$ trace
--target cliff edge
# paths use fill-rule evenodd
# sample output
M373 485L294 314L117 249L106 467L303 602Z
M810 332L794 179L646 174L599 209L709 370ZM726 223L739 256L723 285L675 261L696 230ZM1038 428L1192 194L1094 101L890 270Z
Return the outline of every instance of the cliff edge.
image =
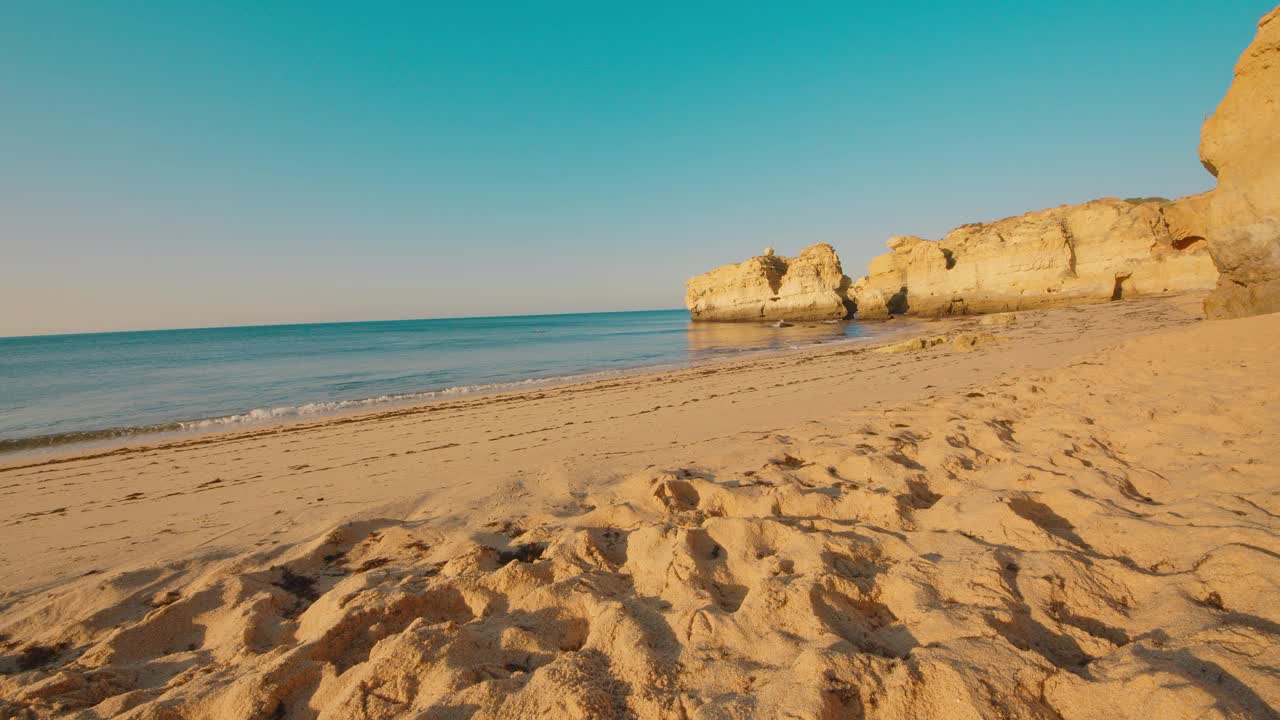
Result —
M1233 81L1218 108L1203 126L1200 150L1201 163L1218 179L1218 187L1211 192L1207 215L1209 250L1221 275L1217 288L1205 301L1206 316L1214 319L1280 311L1280 6L1261 18L1256 35L1235 66Z
M930 316L1008 311L1054 305L1115 300L1135 296L1213 288L1218 276L1207 250L1205 216L1208 199L1202 194L1174 201L1101 199L1078 205L1055 207L989 223L964 225L950 231L940 242L902 235L887 241L891 252L872 259L866 276L853 285L851 292L860 319L879 319L902 313Z

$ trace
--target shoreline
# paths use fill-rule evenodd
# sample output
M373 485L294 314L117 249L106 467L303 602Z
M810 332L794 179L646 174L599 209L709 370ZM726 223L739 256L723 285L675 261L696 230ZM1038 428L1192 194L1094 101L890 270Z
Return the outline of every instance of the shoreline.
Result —
M95 452L109 453L134 445L144 446L206 435L278 427L284 425L385 412L524 391L608 381L636 376L679 371L723 363L748 362L759 357L808 352L851 345L871 345L912 333L937 319L903 317L887 330L885 321L867 321L864 325L877 329L868 335L812 342L780 349L748 349L676 363L664 363L541 378L530 378L505 382L410 392L399 395L343 400L314 400L294 405L269 408L254 408L224 416L175 420L147 426L125 426L0 440L0 470L14 462ZM307 410L312 406L333 406L315 410Z
M363 514L397 503L410 505L442 484L438 480L424 485L402 477L408 468L425 464L436 471L457 463L484 478L500 479L509 473L492 468L499 458L522 474L542 471L548 462L574 462L593 474L638 451L615 450L600 454L595 462L583 462L573 434L597 437L600 446L625 445L624 436L607 429L614 424L670 438L650 447L694 445L720 433L743 433L744 417L774 426L812 421L823 414L866 403L869 396L841 399L841 390L876 381L875 396L904 400L945 384L964 386L1027 364L1030 358L1047 365L1061 364L1064 357L1018 343L997 345L972 353L878 354L873 343L852 347L817 346L796 350L766 350L712 365L410 405L183 434L175 437L0 459L0 497L22 493L22 478L37 479L42 486L68 474L67 493L45 492L61 500L14 503L0 524L30 528L18 544L30 548L0 559L0 608L34 579L19 568L38 567L53 574L44 587L92 570L90 558L109 556L108 548L139 548L137 535L106 532L119 521L77 523L80 528L47 535L31 532L55 519L72 519L72 509L88 500L87 515L173 498L178 512L208 526L231 527L224 512L176 501L189 494L288 479L286 487L325 488L324 494L297 495L298 503L282 503L283 513L299 513L284 534L274 529L276 506L254 509L260 537L272 543L297 542L345 514L334 503L361 506ZM1101 305L1054 308L1016 313L1029 321L1000 332L1016 337L1043 326L1056 336L1054 344L1072 356L1134 331L1123 319L1158 315L1163 323L1190 323L1199 311L1199 295L1177 295ZM390 462L393 492L339 494L336 482L367 463L343 450L335 456L329 444L348 445L368 442L369 455ZM716 410L698 427L653 428L647 417L702 405ZM917 336L980 328L980 315L914 322L909 328ZM216 542L201 528L196 544L180 543L157 554L143 553L146 563ZM901 373L926 359L938 365L935 385ZM1094 324L1086 335L1069 329L1075 316L1119 318L1105 327ZM102 473L119 488L96 487L87 499L71 489ZM100 552L72 553L55 539L65 535L87 538L81 545L104 548ZM529 435L546 437L545 445L565 448L551 455L517 441ZM729 408L742 395L778 396L779 402L750 401L748 409ZM132 518L159 533L169 510L158 517ZM785 392L790 383L805 385L808 402ZM982 360L1013 353L1012 364L992 365ZM973 377L961 375L951 363L978 366ZM69 557L53 566L35 560L39 555ZM324 472L327 483L305 482L305 475ZM291 462L294 453L327 457L326 464L309 457ZM198 482L186 491L176 487L188 475ZM251 494L225 503L261 503ZM820 374L830 367L841 367L839 379ZM606 428L588 434L585 426ZM493 446L485 456L477 448ZM801 379L779 381L796 373Z

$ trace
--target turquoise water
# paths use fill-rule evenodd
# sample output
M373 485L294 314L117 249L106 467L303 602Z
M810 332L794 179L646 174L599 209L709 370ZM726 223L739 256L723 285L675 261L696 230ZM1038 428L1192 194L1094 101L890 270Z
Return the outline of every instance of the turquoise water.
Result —
M799 323L782 329L762 324L692 324L684 310L218 328L10 338L0 338L0 453L144 434L205 429L389 404L414 402L623 373L643 368L686 365L752 351L858 339L868 334L867 326L854 323Z

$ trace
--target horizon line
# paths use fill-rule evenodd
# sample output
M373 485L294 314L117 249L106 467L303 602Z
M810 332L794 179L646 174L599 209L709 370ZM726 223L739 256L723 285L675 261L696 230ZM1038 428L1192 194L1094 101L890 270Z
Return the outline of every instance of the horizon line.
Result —
M551 317L574 315L620 314L649 312L688 311L682 308L657 308L622 310L573 312L508 314L454 315L427 317L370 319L360 320L306 322L275 322L223 325L146 328L119 330L56 332L43 332L15 335L0 335L0 341L33 338L50 338L89 335L108 335L134 333L196 331L199 330L229 330L234 329L342 325L382 322L413 322L443 320L489 319L512 318Z

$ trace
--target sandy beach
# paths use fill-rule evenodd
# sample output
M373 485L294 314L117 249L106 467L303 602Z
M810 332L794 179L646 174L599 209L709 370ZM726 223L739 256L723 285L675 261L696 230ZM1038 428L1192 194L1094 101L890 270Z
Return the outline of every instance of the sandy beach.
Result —
M108 718L746 718L751 717L1266 718L1280 709L1280 500L1273 449L1280 445L1280 315L1204 323L1196 294L912 324L909 334L873 345L818 348L673 371L0 463L0 716Z
M724 5L150 3L12 3L0 5L2 75L0 325L0 720L1280 720L1280 7L1261 1L1147 6L1131 3Z

